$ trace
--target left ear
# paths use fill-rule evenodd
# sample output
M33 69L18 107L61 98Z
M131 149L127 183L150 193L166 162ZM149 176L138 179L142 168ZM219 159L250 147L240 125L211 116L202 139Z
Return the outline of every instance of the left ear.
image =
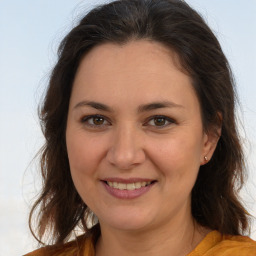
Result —
M218 127L213 127L206 132L204 132L203 139L203 146L202 153L200 161L201 161L201 165L203 165L210 161L210 160L212 157L217 146L217 144L221 135L221 125L216 126ZM220 118L220 115L219 116Z

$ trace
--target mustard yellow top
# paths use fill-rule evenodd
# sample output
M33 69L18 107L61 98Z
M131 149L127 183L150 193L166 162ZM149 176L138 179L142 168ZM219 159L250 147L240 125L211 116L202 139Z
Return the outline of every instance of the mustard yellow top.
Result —
M254 241L248 237L242 236L238 236L222 235L217 231L212 231L204 238L194 250L186 256L256 256L256 241ZM81 236L75 241L70 242L60 247L45 247L37 250L24 256L95 256L94 243L94 238L91 236Z

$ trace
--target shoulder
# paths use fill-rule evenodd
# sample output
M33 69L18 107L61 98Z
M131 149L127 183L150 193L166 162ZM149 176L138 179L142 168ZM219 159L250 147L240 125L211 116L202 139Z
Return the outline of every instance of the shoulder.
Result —
M229 236L223 236L222 240L218 243L215 247L216 252L222 252L224 256L228 255L237 256L255 256L256 254L256 242L248 237L244 236L233 236L227 235Z
M211 231L203 240L188 256L203 256L201 255L208 256L244 256L256 256L256 242L249 238L250 237L242 236L223 235L216 231Z
M93 255L92 253L88 254L85 252L89 251L88 252L93 250L93 245L92 238L84 235L77 237L74 241L59 245L49 246L43 247L27 254L23 256L68 256Z

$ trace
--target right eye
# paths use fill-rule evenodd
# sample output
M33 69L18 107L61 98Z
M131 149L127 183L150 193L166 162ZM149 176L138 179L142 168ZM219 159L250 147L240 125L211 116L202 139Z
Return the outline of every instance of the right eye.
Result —
M107 121L105 117L100 115L91 115L89 116L83 117L81 121L83 124L93 128L100 128L111 125L109 121Z

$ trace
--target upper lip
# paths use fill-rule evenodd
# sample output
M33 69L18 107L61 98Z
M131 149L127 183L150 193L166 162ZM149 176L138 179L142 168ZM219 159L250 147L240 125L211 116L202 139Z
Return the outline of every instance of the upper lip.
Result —
M113 177L108 177L110 178L106 178L102 179L102 181L109 182L114 182L126 184L140 182L150 182L155 181L154 179L144 178L126 178L128 179L123 178Z

